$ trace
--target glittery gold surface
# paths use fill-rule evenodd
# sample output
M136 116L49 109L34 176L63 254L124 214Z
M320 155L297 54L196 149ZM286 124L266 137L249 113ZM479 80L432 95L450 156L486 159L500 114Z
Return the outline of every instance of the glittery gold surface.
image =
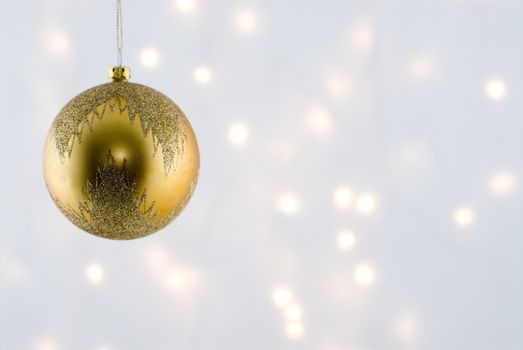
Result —
M192 128L180 109L166 96L149 87L123 81L100 85L88 90L74 98L60 111L49 132L46 144L44 166L46 181L50 194L61 211L77 226L93 234L110 239L132 239L145 236L162 228L175 218L188 202L196 184L199 166L198 148Z

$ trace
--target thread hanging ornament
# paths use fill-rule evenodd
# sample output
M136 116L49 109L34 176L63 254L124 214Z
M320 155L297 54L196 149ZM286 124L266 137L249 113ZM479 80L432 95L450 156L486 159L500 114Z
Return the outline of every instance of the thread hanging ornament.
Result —
M112 81L89 89L79 94L64 106L55 119L48 133L44 153L44 176L50 195L61 212L78 227L97 236L111 239L128 240L146 236L159 230L171 222L183 209L189 200L196 185L199 171L199 152L195 135L189 122L180 108L168 97L156 90L146 86L130 82L130 68L122 66L122 52L123 44L121 2L117 0L117 66L110 68L109 75Z

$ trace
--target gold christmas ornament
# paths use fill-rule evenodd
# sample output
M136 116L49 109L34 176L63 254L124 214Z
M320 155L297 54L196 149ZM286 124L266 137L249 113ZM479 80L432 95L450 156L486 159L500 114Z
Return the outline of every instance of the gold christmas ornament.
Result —
M150 87L129 82L131 69L122 66L122 47L121 2L117 0L117 41L118 65L109 71L112 82L100 85L87 90L75 97L61 110L50 128L44 149L44 175L49 192L56 205L69 220L81 229L98 236L111 239L126 240L146 236L166 226L181 212L189 200L196 185L199 168L199 152L195 136L190 124L181 110L171 99Z
M80 228L97 236L113 239L133 239L148 235L164 227L180 213L190 198L197 181L199 166L199 154L196 139L189 122L176 104L163 94L149 87L127 81L131 71L125 67L116 67L111 70L112 82L91 88L72 99L59 113L50 128L45 147L44 172L48 189L57 206L68 219Z

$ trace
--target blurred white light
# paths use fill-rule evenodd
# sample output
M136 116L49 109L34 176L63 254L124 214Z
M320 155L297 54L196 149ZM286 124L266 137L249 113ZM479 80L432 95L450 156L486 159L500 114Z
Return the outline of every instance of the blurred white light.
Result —
M503 195L509 193L513 191L515 187L517 182L516 178L513 174L509 173L499 173L492 176L489 180L489 190L494 194L499 195Z
M463 207L455 210L454 215L454 219L456 223L460 226L464 227L469 225L473 222L474 216L473 211L469 208Z
M285 314L286 318L290 321L296 321L301 319L303 315L303 311L301 307L297 304L293 304L288 306L285 312Z
M57 345L56 344L53 340L46 338L39 340L35 345L33 349L36 350L54 350L58 349Z
M180 12L188 13L193 11L195 9L196 5L196 1L194 0L176 0L175 3L176 6Z
M169 264L169 257L167 253L164 248L157 246L148 249L145 253L145 259L147 264L152 271L165 271Z
M359 196L357 200L356 205L357 208L360 213L367 214L372 213L375 209L377 204L376 200L374 196L370 194L364 194Z
M412 58L410 65L411 75L412 73L413 77L420 80L430 78L434 73L434 61L433 57L426 54L419 54Z
M243 124L235 124L230 127L228 135L231 142L232 143L239 146L245 144L248 139L249 135L249 131L247 127Z
M256 12L251 9L243 9L236 12L234 16L234 26L237 32L241 34L249 35L255 33L257 26L257 19Z
M375 39L375 29L373 23L369 20L361 20L352 27L349 32L349 42L353 49L355 49L363 53L367 53L373 47Z
M210 69L208 67L204 66L200 66L194 69L194 78L196 82L203 85L207 84L211 81L212 77L212 73Z
M290 290L288 288L284 287L279 287L275 289L274 290L272 295L273 299L273 303L274 302L276 306L283 307L287 306L291 301L292 299L292 294Z
M180 273L176 272L169 275L168 280L169 281L167 281L170 288L176 291L183 287L184 281L184 276Z
M288 338L295 340L303 338L304 334L304 328L302 323L300 322L292 322L287 324L285 328L285 332Z
M330 114L323 106L317 105L312 105L307 113L306 123L308 128L316 135L322 137L326 135L330 131L332 127L332 118Z
M398 337L402 342L407 343L412 343L416 341L418 333L417 323L413 316L409 315L404 315L397 321L396 328L396 332Z
M60 29L52 29L48 30L43 30L43 45L46 51L51 55L57 58L62 59L69 57L71 53L71 46L69 37L66 32Z
M349 80L339 74L331 75L326 77L325 82L327 92L332 98L338 101L343 101L347 99L350 91L350 85Z
M500 80L491 80L486 83L485 87L485 91L488 97L492 99L493 100L500 100L504 98L505 97L507 88L504 82Z
M288 193L280 195L277 201L277 206L280 211L284 214L289 215L294 215L298 213L300 209L300 204L298 199L295 195Z
M347 208L352 202L353 195L349 188L344 186L341 186L336 189L334 193L333 198L335 205L340 208Z
M2 257L4 258L0 258L0 277L4 277L12 283L24 283L28 281L31 277L31 273L27 265L21 261L13 258L9 258L6 256Z
M431 151L426 140L415 140L406 143L392 152L391 163L393 168L403 176L407 176L412 177L416 176L418 172L427 170L432 166Z
M86 277L88 281L92 284L97 285L101 283L103 281L104 277L104 273L103 269L101 265L97 263L90 263L86 266L85 273Z
M157 66L159 62L159 54L157 50L153 48L146 48L141 51L141 55L140 56L142 64L146 67L151 68Z
M111 348L103 346L104 347L100 347L95 350L111 350Z
M366 287L370 286L374 283L375 279L375 272L373 267L372 266L365 263L362 263L355 268L354 273L354 278L356 282L359 286Z
M338 235L338 240L337 238L339 248L346 251L351 250L354 246L356 241L355 236L353 232L349 230L343 230L345 231L341 231Z
M196 297L201 290L202 280L202 275L200 270L190 266L178 266L174 268L169 267L169 272L163 273L161 277L164 279L166 288L172 292L176 293L176 295L185 299L188 297L191 298Z

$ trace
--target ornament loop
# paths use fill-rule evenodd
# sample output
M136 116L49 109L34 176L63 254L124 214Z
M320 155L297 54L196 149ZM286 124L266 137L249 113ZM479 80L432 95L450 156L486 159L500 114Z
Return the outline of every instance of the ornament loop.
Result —
M118 66L121 67L122 65L122 60L123 38L123 28L122 17L121 4L121 0L117 0L116 3L116 13L117 17L116 21L117 25L116 27L117 35L117 58Z

